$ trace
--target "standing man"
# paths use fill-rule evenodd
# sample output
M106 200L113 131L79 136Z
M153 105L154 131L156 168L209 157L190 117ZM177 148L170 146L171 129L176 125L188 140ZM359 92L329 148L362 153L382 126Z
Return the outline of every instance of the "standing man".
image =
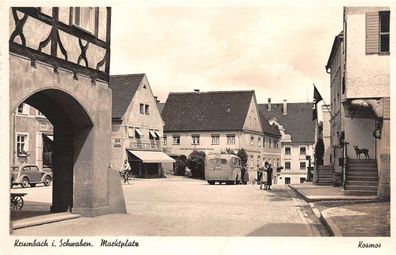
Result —
M267 171L267 182L268 190L271 190L272 180L273 168L272 170L271 164L269 164L266 162L268 164Z

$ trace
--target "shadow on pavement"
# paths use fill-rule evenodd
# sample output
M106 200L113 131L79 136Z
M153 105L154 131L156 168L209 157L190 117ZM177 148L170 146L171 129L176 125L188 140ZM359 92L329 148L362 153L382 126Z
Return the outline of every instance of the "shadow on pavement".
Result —
M50 214L51 214L50 209L51 204L49 203L26 201L22 209L20 210L11 210L11 221L14 221L28 218L32 217L45 215Z
M271 223L262 226L256 229L247 235L248 236L305 236L308 234L304 231L306 227L306 225L304 224L288 223Z

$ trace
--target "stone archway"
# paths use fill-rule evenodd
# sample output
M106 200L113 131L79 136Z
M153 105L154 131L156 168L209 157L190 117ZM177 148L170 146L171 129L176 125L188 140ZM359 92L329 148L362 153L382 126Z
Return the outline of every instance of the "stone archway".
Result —
M23 102L27 103L42 112L54 126L54 140L53 163L54 172L53 189L53 201L51 211L56 212L70 211L86 216L95 216L110 213L126 213L126 208L118 172L111 167L111 90L105 82L96 81L95 85L90 78L82 76L76 80L70 72L60 69L56 73L50 66L37 62L35 67L31 66L30 62L18 56L10 54L10 78L9 113L10 119L15 109Z

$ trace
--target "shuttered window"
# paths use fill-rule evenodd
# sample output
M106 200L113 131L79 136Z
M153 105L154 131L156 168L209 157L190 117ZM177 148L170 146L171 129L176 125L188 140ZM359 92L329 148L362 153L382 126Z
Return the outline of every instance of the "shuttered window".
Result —
M366 13L366 54L370 54L387 53L389 52L389 43L390 11L382 11L380 12L370 12Z
M370 12L366 13L366 54L374 54L378 53L379 47L379 17L378 12Z

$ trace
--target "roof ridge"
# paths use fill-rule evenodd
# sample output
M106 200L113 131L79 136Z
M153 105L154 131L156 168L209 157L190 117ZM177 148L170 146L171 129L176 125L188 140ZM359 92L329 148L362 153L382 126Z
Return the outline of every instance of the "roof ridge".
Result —
M253 90L229 90L225 91L202 91L198 92L194 91L184 92L169 92L169 94L207 94L224 93L249 93L256 92Z
M127 76L143 76L146 74L144 73L138 73L136 74L116 74L110 75L110 77L114 77Z

